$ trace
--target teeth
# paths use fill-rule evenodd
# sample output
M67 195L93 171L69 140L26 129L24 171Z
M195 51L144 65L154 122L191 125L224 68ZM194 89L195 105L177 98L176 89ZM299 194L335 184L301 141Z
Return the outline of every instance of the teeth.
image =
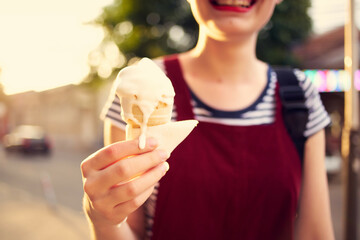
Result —
M250 6L251 2L250 1L237 0L233 1L235 3L233 4L245 6Z
M226 5L237 6L248 7L250 6L252 1L250 0L216 0L216 3L220 5Z

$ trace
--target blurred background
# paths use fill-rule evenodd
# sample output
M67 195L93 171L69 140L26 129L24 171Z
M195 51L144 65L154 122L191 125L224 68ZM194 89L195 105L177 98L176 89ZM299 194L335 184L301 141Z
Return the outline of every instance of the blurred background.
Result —
M119 69L143 56L152 57L184 51L193 47L196 42L197 26L191 15L189 7L185 0L162 0L152 1L130 0L79 0L75 1L20 0L0 2L0 202L0 239L88 239L89 235L85 218L81 210L82 186L79 165L82 160L102 146L102 123L99 117L112 83ZM287 65L302 69L319 89L324 104L332 119L332 126L326 129L326 168L328 174L333 222L337 240L342 239L343 223L343 181L341 175L342 165L340 146L344 117L344 90L349 89L350 81L344 70L344 25L346 13L346 2L335 0L285 0L276 9L275 15L259 35L258 57L274 65ZM356 72L355 85L360 90L360 72ZM360 7L356 7L355 12L360 14Z

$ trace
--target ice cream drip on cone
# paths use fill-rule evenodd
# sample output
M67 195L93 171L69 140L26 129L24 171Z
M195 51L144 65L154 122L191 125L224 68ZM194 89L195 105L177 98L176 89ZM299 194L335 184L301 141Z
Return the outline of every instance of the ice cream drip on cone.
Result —
M164 132L160 126L178 131L182 131L180 126L183 126L186 136L181 135L182 139L169 151L171 151L188 135L197 124L196 120L189 121L185 124L177 124L175 128L172 127L171 118L175 93L171 82L159 67L151 60L147 58L143 58L139 62L120 71L117 77L115 86L116 86L115 92L120 99L121 107L121 113L123 120L127 123L126 132L126 140L139 138L139 148L142 149L146 146L146 137L149 137L148 131L156 138L160 138L163 136L170 137L168 134L154 134L154 127L156 126L155 131ZM170 136L177 138L175 134ZM170 140L168 141L174 141L174 139ZM164 142L162 139L160 142Z
M158 140L159 148L163 149L170 153L185 139L196 126L199 122L195 120L185 120L183 121L171 122L164 124L153 126L148 127L146 135L148 137L153 137ZM126 133L127 135L127 139L137 139L140 135L140 128L133 128L128 125Z

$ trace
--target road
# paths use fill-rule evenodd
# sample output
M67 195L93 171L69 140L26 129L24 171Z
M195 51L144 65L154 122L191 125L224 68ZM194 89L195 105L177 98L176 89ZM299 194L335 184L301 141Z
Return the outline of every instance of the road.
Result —
M0 149L0 211L3 215L0 219L0 239L4 240L21 239L35 239L39 240L48 239L88 239L88 231L86 221L81 209L82 187L80 169L80 162L89 155L91 151L74 151L58 150L47 156L37 155L25 156L21 154L6 154ZM335 178L329 185L332 215L335 232L337 240L342 240L342 187L340 178ZM359 212L358 216L360 216L360 207L358 207ZM359 225L359 235L360 237L360 223ZM360 188L359 190L359 200L360 198ZM41 236L38 233L43 232Z
M0 239L5 240L42 240L49 239L56 240L67 239L78 240L89 239L89 232L85 217L81 210L82 188L80 168L80 163L90 152L83 152L58 150L47 156L39 155L6 154L0 149L0 210L1 214L0 223Z
M37 154L29 155L15 154L17 153L6 154L1 151L2 156L0 162L0 182L6 183L15 188L23 190L30 193L40 198L45 198L44 189L48 188L44 186L51 185L56 195L56 200L59 204L77 211L81 210L82 186L80 168L80 163L89 153L85 152L67 151L62 151L58 150L49 155L43 155Z

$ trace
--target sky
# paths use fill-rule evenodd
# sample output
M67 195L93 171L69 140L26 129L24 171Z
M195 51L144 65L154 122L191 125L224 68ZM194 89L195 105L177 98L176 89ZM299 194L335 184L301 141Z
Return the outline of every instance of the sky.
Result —
M110 4L113 0L0 0L0 82L5 86L5 93L12 94L31 90L40 91L69 84L81 82L88 72L88 54L98 46L103 37L102 29L86 23L99 15L103 6ZM310 13L313 17L315 31L321 33L343 24L345 15L345 0L313 0Z

